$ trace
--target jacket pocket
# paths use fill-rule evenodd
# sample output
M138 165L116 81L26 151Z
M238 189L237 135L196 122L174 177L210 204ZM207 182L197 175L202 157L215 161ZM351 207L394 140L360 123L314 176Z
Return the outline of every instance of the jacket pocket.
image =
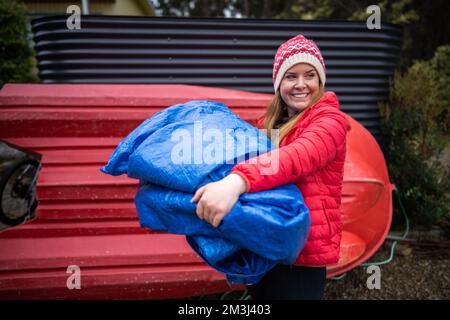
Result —
M332 235L332 231L330 219L328 212L324 203L324 199L321 199L322 208L324 213L324 215L326 219L328 228L328 233L329 235L328 240L331 241Z

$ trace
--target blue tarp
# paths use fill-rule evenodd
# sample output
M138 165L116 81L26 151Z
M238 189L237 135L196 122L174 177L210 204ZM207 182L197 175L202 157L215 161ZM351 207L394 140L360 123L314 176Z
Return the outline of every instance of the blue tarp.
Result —
M141 225L156 230L186 235L188 243L210 266L226 275L230 284L256 284L263 275L278 263L293 263L306 242L310 226L309 211L298 188L293 184L284 185L267 191L243 194L217 229L196 216L196 203L190 202L196 190L205 184L219 180L227 175L235 164L271 150L272 146L266 135L237 116L222 103L211 101L191 101L164 109L145 121L122 141L112 154L108 163L101 171L115 176L123 174L140 180L135 202Z

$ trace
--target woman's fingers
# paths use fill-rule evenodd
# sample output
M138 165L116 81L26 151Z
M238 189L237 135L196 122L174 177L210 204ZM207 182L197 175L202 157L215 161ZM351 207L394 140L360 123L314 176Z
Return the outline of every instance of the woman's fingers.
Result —
M196 213L199 218L203 220L204 218L204 212L203 201L199 201L198 205L197 203Z
M224 215L219 213L215 215L211 224L213 225L213 227L217 228L220 224L224 217Z
M214 227L218 227L223 219L233 206L237 199L234 199L234 189L230 187L225 188L218 182L210 183L198 189L191 200L191 204L197 202L196 213L199 218L209 223Z
M211 207L204 204L204 201L200 200L198 203L196 212L198 217L203 220L204 220L209 223L215 227L218 227L223 219L225 215L220 211L218 211Z
M195 203L196 202L200 199L205 190L205 186L204 186L200 188L195 192L195 193L193 198L191 199L191 203Z
M203 217L206 222L210 223L210 220L212 216L212 208L206 205L204 205L204 212Z

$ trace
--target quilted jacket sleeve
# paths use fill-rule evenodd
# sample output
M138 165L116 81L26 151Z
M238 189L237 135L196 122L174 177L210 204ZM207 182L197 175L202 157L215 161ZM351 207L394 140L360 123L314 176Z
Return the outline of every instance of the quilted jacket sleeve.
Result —
M324 107L317 111L312 117L309 124L299 136L294 141L287 145L260 156L238 164L230 171L240 175L247 182L247 192L254 192L268 190L288 183L295 182L302 177L309 175L322 168L323 168L335 158L337 151L346 141L347 125L347 121L345 117L338 109L331 107Z

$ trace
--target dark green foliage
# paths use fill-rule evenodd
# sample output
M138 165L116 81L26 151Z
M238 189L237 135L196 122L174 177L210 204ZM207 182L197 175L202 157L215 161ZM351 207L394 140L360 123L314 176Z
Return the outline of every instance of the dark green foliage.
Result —
M31 35L29 31L28 19L26 15L24 6L13 0L0 0L0 87L6 83L21 82L34 82L38 80L33 70L34 62L34 53L30 41Z
M396 185L407 213L411 217L413 224L428 226L449 217L450 165L448 159L442 162L442 154L449 142L448 130L449 122L449 95L448 91L450 78L450 46L444 46L437 49L435 56L431 60L415 62L407 72L395 74L391 88L389 102L380 105L382 117L381 127L387 146L386 154L390 178Z

